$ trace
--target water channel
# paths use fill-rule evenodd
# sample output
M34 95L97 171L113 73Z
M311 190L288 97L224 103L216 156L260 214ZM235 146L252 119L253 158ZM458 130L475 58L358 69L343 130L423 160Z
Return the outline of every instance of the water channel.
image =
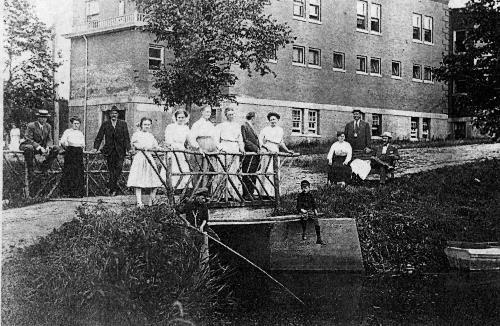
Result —
M372 277L356 274L305 272L272 272L273 276L288 287L305 302L304 306L266 278L245 266L234 273L233 282L238 308L227 316L231 325L500 325L500 272L462 272L454 271L438 274L393 276L376 276Z

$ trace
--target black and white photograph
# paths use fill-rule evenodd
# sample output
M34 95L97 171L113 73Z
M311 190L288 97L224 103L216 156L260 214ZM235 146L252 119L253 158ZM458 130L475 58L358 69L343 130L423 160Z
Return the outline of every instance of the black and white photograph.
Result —
M295 326L403 326L500 326L500 0L3 0L2 103L1 326L172 326L176 325Z

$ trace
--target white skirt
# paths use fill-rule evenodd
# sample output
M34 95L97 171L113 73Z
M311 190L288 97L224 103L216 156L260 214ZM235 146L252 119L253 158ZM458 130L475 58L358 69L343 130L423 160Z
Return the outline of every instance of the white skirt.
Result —
M158 188L163 186L160 179L142 152L137 152L134 156L130 169L130 171L127 183L127 187L142 188ZM150 160L154 165L155 162L151 155L147 154ZM158 173L160 171L157 169Z

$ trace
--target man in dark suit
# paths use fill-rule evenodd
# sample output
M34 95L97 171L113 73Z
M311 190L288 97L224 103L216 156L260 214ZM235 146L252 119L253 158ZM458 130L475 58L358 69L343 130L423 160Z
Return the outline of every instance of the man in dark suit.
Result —
M246 121L241 127L241 132L244 144L244 151L247 152L258 153L260 150L258 136L254 128L255 112L249 112L246 116ZM260 158L258 155L247 155L243 157L242 164L242 173L256 173L259 168ZM245 199L249 199L249 198L254 192L256 181L257 176L255 175L249 176L247 175L242 177L243 185L243 195Z
M396 147L390 144L392 136L390 132L383 132L382 137L383 144L376 151L375 155L371 159L372 166L379 169L380 180L380 184L386 184L387 173L394 170L394 166L396 161L400 159L398 151Z
M358 155L363 151L367 153L371 152L370 146L371 144L371 128L369 124L361 119L362 111L356 108L353 112L353 116L354 120L346 124L345 128L345 132L346 140L351 146L353 150L353 156Z
M109 173L109 178L108 187L110 195L114 196L119 190L117 185L118 179L122 171L123 164L126 154L130 149L130 139L127 125L125 121L118 119L118 110L116 106L113 106L110 111L110 119L102 124L99 130L96 138L94 142L94 151L99 150L103 138L105 142L101 152L106 156Z
M51 116L47 110L40 110L36 113L37 121L28 124L25 134L25 140L20 146L20 150L24 152L25 160L29 176L33 175L33 170L35 154L47 155L46 159L42 163L41 168L43 172L49 169L53 161L57 156L60 150L59 146L53 146L52 133L52 127L47 123L47 119Z

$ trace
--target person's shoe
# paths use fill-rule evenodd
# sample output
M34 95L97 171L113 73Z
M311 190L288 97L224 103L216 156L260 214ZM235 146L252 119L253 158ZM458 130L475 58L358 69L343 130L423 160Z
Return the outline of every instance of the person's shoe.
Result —
M316 244L325 245L326 245L326 241L325 243L322 239L317 239Z
M307 240L307 239L306 235L302 235L302 240L305 240L303 241Z

